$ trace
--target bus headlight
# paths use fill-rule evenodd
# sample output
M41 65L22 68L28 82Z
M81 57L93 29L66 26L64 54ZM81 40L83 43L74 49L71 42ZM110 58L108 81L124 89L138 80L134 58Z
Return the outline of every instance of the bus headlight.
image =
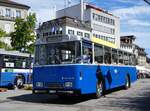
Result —
M44 87L43 82L36 82L36 87L43 87L43 85Z
M65 82L65 87L72 87L72 82Z

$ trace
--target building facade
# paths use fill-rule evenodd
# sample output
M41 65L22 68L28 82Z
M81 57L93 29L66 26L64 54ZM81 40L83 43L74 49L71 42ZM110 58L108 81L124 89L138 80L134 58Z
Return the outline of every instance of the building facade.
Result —
M137 65L142 66L146 66L147 64L147 52L146 54L145 49L137 45L135 45L135 54L137 58Z
M30 7L26 5L18 3L8 0L0 0L0 28L6 32L7 33L13 32L14 30L15 19L19 17L20 18L25 19L27 17L28 13L28 11ZM2 41L5 41L9 46L10 44L10 37L5 37L7 38L2 38Z
M86 3L80 4L79 4L63 9L56 12L56 17L59 18L63 16L67 16L72 17L76 19L82 20L84 22L90 24L90 26L92 30L92 36L93 41L100 43L103 45L115 48L119 48L120 46L120 19L117 17L111 14L104 10L94 6L90 5Z
M134 53L135 51L135 41L136 37L134 35L130 35L128 36L121 36L120 39L120 47L121 49L131 53Z
M57 37L61 36L59 37L64 36L62 37L69 36L70 38L79 37L79 38L83 37L88 40L89 40L91 35L90 35L91 30L90 26L83 24L82 24L80 20L75 20L74 18L68 17L62 17L57 19L56 19L45 22L37 29L37 38L38 40L43 42L44 41L48 41L48 40L52 41L54 40L55 42L55 39L60 39Z
M136 37L133 35L130 35L126 36L121 36L120 39L120 47L121 49L131 53L135 54L136 60L136 65L142 66L146 66L147 64L147 52L146 54L145 49L135 44Z

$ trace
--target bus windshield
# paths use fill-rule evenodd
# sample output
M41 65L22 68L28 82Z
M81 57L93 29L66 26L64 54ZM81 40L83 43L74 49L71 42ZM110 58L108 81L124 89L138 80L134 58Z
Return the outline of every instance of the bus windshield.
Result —
M73 42L68 42L54 43L44 44L36 45L35 60L35 65L44 65L61 64L72 64L76 63L76 62L75 58L79 57L81 55L80 46L80 42L75 41Z

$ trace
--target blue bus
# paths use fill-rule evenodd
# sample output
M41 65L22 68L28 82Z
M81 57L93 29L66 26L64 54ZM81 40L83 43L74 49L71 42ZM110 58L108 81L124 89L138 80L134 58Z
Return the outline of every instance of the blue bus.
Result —
M33 55L27 53L23 53L16 51L7 51L3 49L0 49L0 87L3 87L14 88L14 86L19 87L17 88L21 88L25 85L23 84L31 83L32 66L33 62L32 63L33 59Z
M135 61L134 58L136 57L132 53L126 52L119 49L108 47L96 42L84 39L85 38L72 37L68 35L60 36L58 40L55 35L55 39L48 39L47 41L41 42L37 41L35 47L35 59L33 69L33 93L37 93L40 91L45 91L49 93L53 93L57 94L61 93L84 94L94 94L95 97L98 98L102 96L108 90L122 86L126 89L130 87L132 82L136 81L137 79L136 69L134 65Z

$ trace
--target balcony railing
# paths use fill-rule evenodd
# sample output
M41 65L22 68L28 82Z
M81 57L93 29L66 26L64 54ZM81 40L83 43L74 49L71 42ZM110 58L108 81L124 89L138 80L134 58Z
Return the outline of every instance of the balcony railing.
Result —
M4 20L11 21L15 21L16 18L14 17L12 17L0 16L0 20Z

